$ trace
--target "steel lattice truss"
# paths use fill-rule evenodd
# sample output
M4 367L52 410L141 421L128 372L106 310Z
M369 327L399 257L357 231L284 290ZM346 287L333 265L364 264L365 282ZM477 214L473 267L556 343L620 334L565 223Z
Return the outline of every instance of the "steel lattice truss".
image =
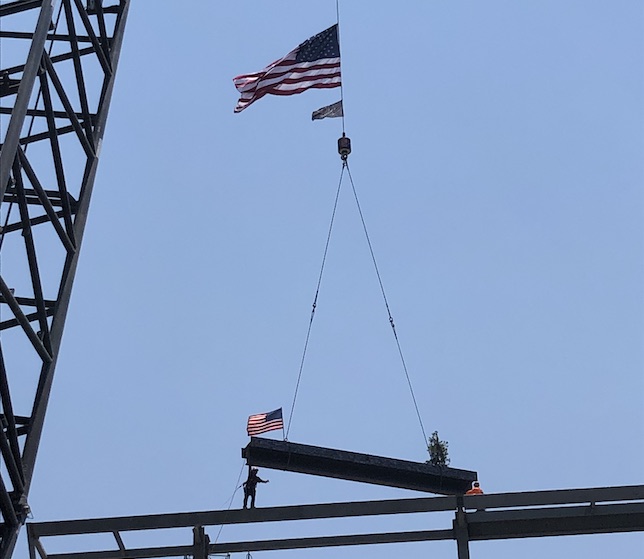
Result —
M129 4L129 0L25 0L0 2L0 301L0 395L1 399L0 462L0 558L10 558L20 529L30 511L27 500L59 350L100 151Z

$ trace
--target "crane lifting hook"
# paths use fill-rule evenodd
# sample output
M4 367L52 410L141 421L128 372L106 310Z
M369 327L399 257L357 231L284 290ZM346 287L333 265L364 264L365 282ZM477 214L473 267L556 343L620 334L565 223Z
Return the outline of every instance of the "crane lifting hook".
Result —
M338 151L341 157L342 161L347 161L348 156L351 152L351 142L350 140L343 131L342 137L338 139Z

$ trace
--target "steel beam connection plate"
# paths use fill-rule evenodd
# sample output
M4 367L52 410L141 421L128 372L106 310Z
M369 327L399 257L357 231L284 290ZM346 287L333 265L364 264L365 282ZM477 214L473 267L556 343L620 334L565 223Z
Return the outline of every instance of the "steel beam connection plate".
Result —
M473 481L477 479L477 472L371 455L294 443L285 441L252 437L250 442L241 452L249 465L285 471L289 471L400 488L447 495L462 494L470 488Z

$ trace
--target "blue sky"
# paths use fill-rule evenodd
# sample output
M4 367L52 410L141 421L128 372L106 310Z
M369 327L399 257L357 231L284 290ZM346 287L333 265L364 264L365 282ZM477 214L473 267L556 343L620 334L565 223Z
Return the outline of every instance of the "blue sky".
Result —
M644 6L637 0L386 2L340 1L346 131L353 143L350 165L426 431L448 439L452 466L478 471L484 491L495 492L639 484L644 470L644 164ZM291 405L340 168L335 142L341 132L339 119L311 122L311 111L338 100L340 90L318 90L291 97L266 97L236 116L233 76L260 69L335 21L335 2L191 2L179 8L177 2L135 0L132 5L86 234L30 498L35 521L226 508L241 468L247 415ZM291 441L421 461L428 458L351 191L344 183L290 434ZM637 556L644 544L641 533L472 544L473 558ZM260 472L272 482L258 489L259 506L415 496L409 492L280 472ZM284 553L279 556L386 557L396 554L455 558L455 543L428 543ZM274 537L276 527L224 528L220 539ZM395 518L386 529L408 529L435 521ZM342 530L379 531L379 520L340 525ZM282 536L315 533L316 526L283 527Z

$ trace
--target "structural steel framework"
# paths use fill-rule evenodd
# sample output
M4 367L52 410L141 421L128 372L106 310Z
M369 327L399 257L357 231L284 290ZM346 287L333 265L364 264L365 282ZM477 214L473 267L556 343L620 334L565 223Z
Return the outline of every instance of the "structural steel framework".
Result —
M209 555L278 550L365 545L369 544L452 540L456 541L458 559L469 559L469 542L500 539L644 531L644 485L465 496L448 496L394 500L336 503L240 510L231 510L34 523L27 525L30 559L131 559L185 557L207 559ZM403 514L444 512L454 512L452 525L443 529L433 530L357 534L253 541L235 541L212 544L205 527L223 525ZM175 528L192 528L192 541L173 546L136 548L128 547L124 541L134 531L155 531L151 535L160 535L161 531ZM63 543L65 538L89 534L109 535L113 542L108 549L89 549L71 552L47 552L46 546Z
M20 0L0 3L0 300L0 395L2 408L0 435L0 559L10 558L20 529L29 514L28 497L85 225L129 6L129 0Z

